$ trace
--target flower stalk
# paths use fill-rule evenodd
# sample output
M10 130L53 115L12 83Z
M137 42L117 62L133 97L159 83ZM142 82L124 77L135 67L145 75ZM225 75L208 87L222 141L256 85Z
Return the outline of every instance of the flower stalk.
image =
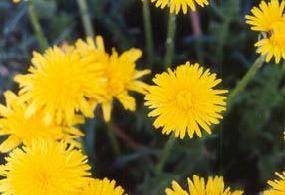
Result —
M236 97L242 92L243 92L248 85L254 77L258 71L263 65L265 60L264 57L265 56L259 56L261 57L257 58L253 65L250 68L246 74L238 83L234 89L230 92L227 102L228 107L227 112L229 112L229 111L232 107L235 102Z
M164 60L164 64L166 69L170 67L173 60L174 50L174 42L176 30L176 14L174 13L169 13L168 24L168 29L166 43L166 52ZM161 159L155 168L158 175L162 172L165 165L172 149L176 142L174 135L172 135L168 140L165 145L161 154ZM146 38L148 41L150 45L149 44L148 52L154 51L153 50L152 38L149 11L149 4L148 0L143 0L144 6L145 23L149 24L145 24L146 33ZM152 52L151 56L154 53ZM148 26L147 28L146 25Z
M172 149L176 142L176 138L175 138L174 134L172 134L167 141L166 144L165 144L160 156L160 160L155 169L156 169L156 172L158 175L162 173L164 167L170 154Z
M40 50L43 51L46 49L47 49L48 45L49 45L47 40L44 34L41 26L37 15L35 11L34 5L32 0L28 1L28 11L30 20L36 35L37 40L39 44Z
M114 134L112 121L109 121L107 124L107 131L109 138L111 144L114 152L117 156L120 155L121 151L120 153L120 148L116 135Z
M148 67L152 67L153 61L154 51L153 40L152 27L151 22L151 18L149 4L149 0L142 0L143 4L143 8L142 6L143 12L143 17L144 23L145 35L146 45L147 59Z
M174 52L174 45L176 29L176 14L174 13L169 13L168 26L168 30L166 42L166 53L164 61L164 64L166 69L170 67L173 60Z
M236 100L236 97L245 90L248 85L252 80L254 78L258 71L263 65L265 61L265 60L264 56L260 56L260 57L256 59L256 60L245 75L238 83L235 88L231 91L228 97L227 103L227 107L226 114L229 113L233 106ZM219 143L219 152L220 150L219 159L220 163L219 164L219 169L221 173L223 169L222 158L223 160L223 153L222 155L223 147L223 128L224 127L220 126L219 131L220 142Z
M231 92L228 99L228 108L227 113L234 103L235 99L240 93L244 91L247 86L254 77L260 68L263 66L264 62L264 57L262 56L258 58L257 59L248 71L241 81L239 81L237 85ZM156 167L156 171L159 175L162 172L171 151L176 142L176 139L173 134L168 140L165 145L161 153L161 159L157 165ZM220 144L220 152L222 147ZM222 134L220 131L220 135ZM222 131L222 129L219 130Z
M81 18L85 32L86 35L90 37L94 38L95 34L94 32L92 23L90 15L88 11L88 8L86 0L77 0L77 3L79 7Z

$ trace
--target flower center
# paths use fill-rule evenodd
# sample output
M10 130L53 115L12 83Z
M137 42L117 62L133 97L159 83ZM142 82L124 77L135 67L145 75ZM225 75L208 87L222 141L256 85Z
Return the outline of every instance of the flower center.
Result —
M194 103L195 105L194 101L193 94L190 92L186 90L184 90L180 92L177 95L176 100L176 104L180 109L184 111L188 111L189 109L193 109Z
M277 22L277 23L273 25L272 37L271 35L270 40L275 44L283 47L285 44L285 24L282 22Z
M110 95L114 97L119 95L125 91L128 83L131 80L132 74L127 71L126 71L121 67L116 66L112 64L112 65L107 68L105 72L108 82L108 90L107 88L109 95Z
M84 89L84 86L79 87L81 82L80 80L77 74L76 74L71 70L60 70L59 68L59 71L54 71L50 70L49 73L48 77L44 78L40 78L41 84L42 85L38 85L40 89L38 90L42 91L42 93L40 93L44 95L43 99L45 99L47 103L48 102L52 102L52 103L63 107L67 103L65 98L69 98L69 101L75 100L80 94L77 93ZM46 94L46 92L47 91L50 93Z
M49 182L49 180L47 174L43 173L41 174L39 174L38 177L38 181L42 184L48 186Z
M34 175L33 180L34 178L36 185L37 183L38 190L39 188L41 192L45 192L52 191L51 189L52 183L51 176L46 170L42 170L38 169L37 171L39 172L34 173Z
M114 96L118 95L124 91L125 87L124 83L119 80L110 78L108 84L108 90L111 95Z

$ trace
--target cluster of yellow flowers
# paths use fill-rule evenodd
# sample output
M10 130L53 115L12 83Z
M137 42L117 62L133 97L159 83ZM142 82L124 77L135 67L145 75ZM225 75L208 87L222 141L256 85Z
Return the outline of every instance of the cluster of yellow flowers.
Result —
M284 10L285 6L285 0L272 0L269 2L261 1L258 7L253 7L251 11L252 15L246 15L246 23L250 24L252 30L255 31L260 32L262 38L254 45L258 48L257 52L264 56L268 63L274 56L276 64L280 63L281 59L285 60L285 14ZM264 192L265 195L278 195L285 194L285 172L281 173L283 174L277 173L278 179L273 180L267 182L272 188Z
M6 159L7 163L1 167L0 174L5 178L0 181L0 191L4 194L80 194L123 194L124 190L120 187L115 187L115 181L92 179L90 175L90 168L87 162L87 158L80 150L81 146L77 138L84 134L75 126L84 122L84 117L94 117L94 110L98 105L102 105L105 120L110 120L112 102L115 97L123 104L126 109L134 110L136 105L133 97L129 96L128 91L135 91L145 94L147 85L138 79L151 72L149 70L137 71L135 61L143 55L139 49L131 49L120 55L114 50L110 56L104 49L103 37L97 36L95 43L91 37L85 42L79 39L74 46L66 45L59 47L55 46L46 50L43 55L34 51L31 65L27 74L15 76L15 80L19 85L20 91L16 94L10 91L5 92L6 105L0 105L0 135L8 137L0 146L0 152L10 152Z
M94 110L98 104L102 105L104 114L106 121L110 119L113 98L120 100L126 109L135 110L135 99L128 94L128 90L145 93L147 85L137 79L150 72L149 70L139 71L135 69L135 62L141 55L141 51L137 49L131 49L120 55L114 50L112 55L107 54L105 51L102 37L98 36L95 44L90 37L86 43L81 40L77 41L76 46L64 46L60 48L56 46L52 48L47 49L43 55L34 52L31 65L26 75L16 75L15 80L19 84L20 88L18 96L9 91L5 92L6 105L0 105L0 129L1 135L9 135L8 139L0 145L0 152L6 152L14 148L23 143L28 146L33 138L40 138L47 137L56 140L63 140L74 145L78 145L74 139L84 134L74 126L84 122L84 117L94 117Z
M68 194L72 195L81 194L87 195L92 194L97 195L110 194L123 194L124 190L120 186L116 187L115 182L107 179L101 180L90 178L90 167L87 163L87 157L80 151L71 146L69 146L64 142L57 142L51 139L34 139L30 144L13 150L6 159L7 163L1 166L0 175L5 178L0 180L0 192L6 195L37 195L41 194L52 195Z
M119 187L115 188L114 183L106 179L102 181L89 178L90 172L86 157L80 152L80 143L75 139L84 134L75 126L84 122L84 117L94 117L93 113L97 105L101 105L105 119L109 122L111 115L112 101L116 97L126 109L135 110L135 99L129 95L127 91L135 91L146 95L146 104L153 110L149 115L157 118L154 124L156 128L163 127L163 133L169 134L173 131L177 137L184 138L186 131L191 138L194 133L201 137L201 127L211 134L209 126L213 124L217 124L222 117L220 113L225 109L225 94L228 90L217 90L212 88L220 83L222 79L216 79L216 75L196 64L191 65L188 61L185 65L181 65L174 71L168 70L168 73L157 74L153 81L157 85L149 86L138 79L151 72L147 70L137 71L135 61L143 55L139 49L131 49L120 55L113 49L111 56L105 51L102 36L96 36L95 43L91 37L85 42L79 39L74 46L66 45L59 47L55 46L46 50L44 54L34 52L31 65L26 75L16 75L15 80L20 85L18 96L10 91L5 92L6 105L0 105L0 135L8 135L7 139L0 145L0 152L7 152L12 151L6 159L7 163L3 165L0 174L5 177L0 183L0 190L5 194L71 194L94 191L104 192L110 190L114 193L122 194L123 190ZM28 182L38 185L36 191ZM23 144L23 148L15 148Z
M258 32L262 33L262 38L254 45L258 48L257 52L266 57L266 61L270 61L275 56L275 62L278 63L280 62L281 58L285 59L285 12L284 14L285 1L283 0L279 4L279 0L272 0L268 3L262 1L258 7L254 7L251 11L253 15L247 15L246 17L247 21L246 22L252 26L251 29Z
M187 134L191 139L195 134L201 138L203 129L209 134L213 133L210 126L219 123L222 118L222 112L226 110L227 90L217 89L222 80L217 78L216 74L196 63L192 64L188 62L179 66L174 70L169 69L153 78L153 85L148 85L138 79L150 73L150 70L136 70L136 62L142 55L141 50L133 48L119 55L114 48L111 54L106 52L103 39L100 35L94 39L90 37L85 40L77 40L74 45L53 46L41 54L34 51L28 73L16 76L15 80L19 85L19 91L16 95L10 91L4 93L6 104L0 106L0 135L8 137L0 146L0 152L10 152L6 158L6 164L1 166L0 175L4 178L0 179L0 191L4 194L28 195L95 194L120 195L124 193L122 187L116 185L115 181L95 179L91 177L90 169L87 158L82 152L78 138L85 135L76 126L84 122L85 117L94 118L94 109L101 106L104 119L108 122L111 118L111 112L114 99L119 100L125 109L133 111L137 108L135 98L129 95L129 90L145 95L145 105L151 109L149 116L155 118L154 127L158 129L162 127L162 134L171 134L182 139ZM268 3L261 2L260 6L252 9L252 16L246 16L247 22L251 25L253 30L262 32L263 38L257 42L258 52L265 56L268 62L274 55L277 64L285 55L285 18L284 13L285 1L272 0ZM182 189L177 182L173 181L171 188L166 188L165 194L172 195L241 195L243 191L231 191L230 187L226 187L222 176L209 177L206 183L204 178L194 175L193 180L188 179L189 191ZM170 6L170 12L178 12L182 9L183 13L187 13L188 8L195 10L197 4L203 7L208 4L208 0L151 0L159 7ZM285 194L285 174L276 174L280 179L267 182L273 188L265 192L266 195Z

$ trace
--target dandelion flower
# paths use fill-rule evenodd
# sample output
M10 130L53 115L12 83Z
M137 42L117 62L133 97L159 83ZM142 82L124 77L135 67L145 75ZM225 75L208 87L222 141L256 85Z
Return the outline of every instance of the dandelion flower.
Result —
M188 181L188 187L189 187L188 191L185 190L181 188L179 184L175 181L172 182L172 188L167 188L165 191L167 195L218 195L241 195L244 193L241 191L233 191L228 187L226 188L222 177L217 176L213 177L209 177L207 182L205 182L205 178L194 175L193 180L187 179Z
M105 178L103 180L97 179L90 179L87 185L84 187L82 192L79 193L82 195L123 195L124 193L124 189L120 186L116 186L116 182L114 180L110 181L109 179Z
M191 10L195 11L196 9L196 4L200 5L202 7L209 4L209 1L207 0L151 0L151 2L155 3L156 8L157 7L161 7L162 9L169 5L170 9L170 12L173 13L175 12L177 15L182 8L183 13L186 14L188 10L188 6Z
M276 22L278 22L285 21L284 13L285 1L282 0L280 4L278 0L271 0L271 2L267 3L263 0L260 4L258 9L258 7L253 7L251 11L252 15L247 15L246 18L246 23L247 23L252 26L251 29L255 31L267 32L272 30L273 26L272 25Z
M275 173L278 178L278 179L268 181L267 183L271 186L272 189L268 190L264 192L264 195L280 195L285 194L285 172L281 173L283 174L277 173Z
M136 70L136 61L140 58L142 54L141 50L137 49L131 49L127 51L120 55L113 49L112 55L108 55L105 51L103 39L100 35L96 37L96 42L94 43L92 39L88 38L86 42L79 40L76 44L78 50L81 54L83 58L91 62L94 66L103 67L104 71L103 76L107 81L104 91L104 97L100 99L100 103L102 103L103 113L105 121L110 121L111 115L112 103L115 98L119 100L123 105L125 109L129 110L134 111L136 107L136 103L135 99L129 95L129 91L133 91L144 94L148 85L138 79L145 75L151 72L148 70L141 70L143 71Z
M41 194L48 195L77 194L85 186L90 174L89 172L90 168L87 164L87 158L80 151L66 145L65 143L53 141L49 139L36 139L28 146L24 146L22 149L18 148L12 151L6 159L7 163L1 167L0 173L4 178L0 180L0 190L3 194L39 195Z
M283 0L279 4L279 0L272 0L268 3L262 1L258 7L254 7L251 11L252 15L247 15L246 17L247 21L246 22L250 25L252 30L262 32L263 38L256 43L255 46L258 47L257 52L264 56L265 56L267 63L275 56L275 62L278 63L280 62L281 58L285 58L285 34L284 36L285 30L285 17L284 13L285 1Z
M205 130L207 133L211 134L210 124L218 124L220 119L222 119L221 112L226 109L226 99L223 95L227 93L227 90L222 90L214 89L222 80L216 78L216 74L211 74L208 69L205 70L197 64L191 65L188 61L185 65L181 65L174 71L168 69L168 72L156 75L153 81L155 85L149 87L149 92L145 98L146 102L145 103L150 109L154 109L147 115L151 117L156 117L154 124L155 128L159 128L162 127L162 133L167 135L174 131L175 137L184 138L186 133L192 138L195 132L200 137L202 136L201 132L201 128Z
M100 76L101 72L97 67L92 66L86 61L81 59L80 54L73 49L63 50L57 47L46 49L44 55L34 52L32 60L32 65L29 69L29 73L24 75L19 75L15 77L15 81L19 83L21 89L19 93L22 99L29 102L25 115L27 119L39 110L43 109L45 114L44 119L45 123L50 124L53 120L58 124L66 123L71 124L75 114L79 112L88 117L93 117L93 110L95 106L94 102L88 100L100 95L104 81Z
M259 41L254 45L257 47L258 47L257 52L264 56L266 56L266 61L269 62L274 56L275 60L276 65L277 64L280 62L281 58L285 59L285 22L277 22L279 23L274 23L271 35L267 38L264 38Z
M4 95L6 99L6 106L0 104L0 135L4 135L9 137L0 145L0 152L7 152L21 144L24 143L25 145L30 144L33 139L38 138L48 138L52 139L57 140L63 139L74 144L78 144L75 140L71 139L75 137L83 136L83 133L75 127L58 125L54 123L47 125L43 122L42 118L44 114L42 110L38 111L31 117L27 119L25 117L25 112L27 108L27 104L20 101L16 95L9 91L6 91ZM73 125L83 122L83 119L79 117L75 117L73 121Z

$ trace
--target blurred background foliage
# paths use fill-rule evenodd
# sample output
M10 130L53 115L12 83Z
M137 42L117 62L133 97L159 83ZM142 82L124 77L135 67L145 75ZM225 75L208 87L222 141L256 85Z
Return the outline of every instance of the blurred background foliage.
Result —
M191 139L177 140L168 159L165 167L161 173L154 170L161 156L161 151L168 137L163 135L152 127L152 120L146 117L148 111L143 105L143 96L137 96L138 103L137 112L133 113L124 110L120 104L116 103L113 113L113 122L111 127L120 142L120 154L116 155L111 146L107 133L107 126L100 116L101 110L96 111L98 118L88 121L82 127L86 135L84 139L85 150L89 157L95 175L100 178L105 177L116 179L126 190L130 194L146 194L150 195L163 194L164 188L170 185L171 180L175 179L185 184L186 177L198 174L203 176L212 175L224 175L226 183L236 187L245 189L246 194L256 194L266 188L266 181L273 177L274 171L282 171L285 158L283 134L285 118L284 108L285 106L284 69L282 65L266 64L259 72L244 92L239 95L233 108L225 117L221 125L215 128L213 135L206 135L201 139ZM249 13L250 8L260 2L256 0L217 0L211 2L209 6L194 13L184 15L180 14L177 19L177 30L175 47L174 66L189 60L193 62L198 62L218 73L223 79L224 88L232 89L252 64L257 57L253 44L258 38L257 34L250 31L244 20L245 14ZM33 50L40 50L30 23L28 15L27 3L13 4L8 0L0 0L0 87L1 95L7 88L15 91L17 87L12 81L15 74L25 72L30 62L31 55ZM144 31L142 11L142 2L138 0L88 0L88 9L91 15L95 33L103 35L108 49L115 47L121 52L131 47L145 49ZM76 0L34 0L38 16L50 45L59 44L66 42L71 43L78 38L85 37ZM138 63L138 68L151 68L153 72L152 76L163 71L163 56L165 52L165 42L168 11L155 8L151 4L152 27L155 47L154 62L152 67L147 64L145 56ZM151 75L146 80L151 84Z

